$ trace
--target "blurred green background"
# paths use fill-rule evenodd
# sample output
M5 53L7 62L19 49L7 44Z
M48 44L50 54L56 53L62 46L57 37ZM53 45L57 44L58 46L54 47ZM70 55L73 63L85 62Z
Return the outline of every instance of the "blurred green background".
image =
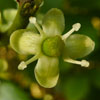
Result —
M60 58L60 77L57 86L51 89L46 89L42 87L40 87L35 79L34 73L34 69L36 62L30 64L28 68L23 71L18 71L17 68L19 61L24 60L25 60L30 57L28 57L21 55L16 54L9 46L5 47L6 46L1 46L0 49L0 100L100 100L100 0L44 0L44 4L38 12L37 17L41 18L49 9L53 8L57 8L61 9L64 13L66 24L65 32L64 33L71 29L72 25L73 24L77 22L81 23L82 27L81 28L78 32L80 34L84 34L92 38L94 41L96 45L95 50L88 56L83 59L87 59L90 63L90 67L88 68L83 68L77 65L75 65L63 62L62 58L61 60ZM2 12L6 9L17 9L17 5L15 1L16 0L0 0L0 11Z

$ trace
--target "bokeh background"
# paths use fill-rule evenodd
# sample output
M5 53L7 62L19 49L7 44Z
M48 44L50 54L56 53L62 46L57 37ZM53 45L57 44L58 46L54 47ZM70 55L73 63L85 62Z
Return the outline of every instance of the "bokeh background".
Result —
M81 28L77 33L86 35L92 38L96 44L95 49L90 55L83 59L87 59L90 63L90 67L88 68L83 68L77 65L75 65L63 62L62 58L61 60L60 58L60 67L59 65L60 73L60 77L57 86L51 89L47 89L40 86L38 84L35 78L34 73L34 69L36 62L34 62L28 66L28 68L23 71L19 71L17 68L18 65L21 60L26 60L32 56L28 56L20 55L13 51L10 47L11 46L0 46L0 100L100 100L100 0L44 0L44 4L41 8L37 13L36 15L40 22L43 16L49 9L53 8L57 8L61 9L64 13L65 18L66 22L66 25L64 33L71 29L72 25L73 24L77 22L81 23L82 27ZM1 12L7 9L17 9L17 5L15 1L13 0L0 0L0 10ZM1 31L0 34L2 34Z

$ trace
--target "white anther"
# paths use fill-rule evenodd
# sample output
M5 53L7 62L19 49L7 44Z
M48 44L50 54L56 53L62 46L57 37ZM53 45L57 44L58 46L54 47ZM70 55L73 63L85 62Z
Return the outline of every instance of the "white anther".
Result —
M34 17L30 17L29 19L30 23L31 23L35 24L36 22L36 18Z
M27 64L23 61L19 64L18 69L21 70L25 70L23 69L27 68Z
M37 23L36 18L37 17L30 17L29 19L30 23L33 23L37 29L39 31L41 35L44 35L44 33L39 24Z
M74 31L78 31L80 29L81 25L80 23L77 23L72 26L74 30Z
M72 29L61 37L63 38L61 39L66 40L74 31L78 31L80 29L81 25L80 23L77 23L72 25Z
M82 60L81 62L81 66L84 67L89 67L89 62L85 60Z
M34 56L25 62L23 60L18 66L19 71L20 70L25 70L23 69L27 68L27 65L33 62L39 58L39 54L38 54Z
M89 62L85 60L79 61L69 58L68 59L64 59L65 62L73 63L74 64L81 65L83 67L89 67Z

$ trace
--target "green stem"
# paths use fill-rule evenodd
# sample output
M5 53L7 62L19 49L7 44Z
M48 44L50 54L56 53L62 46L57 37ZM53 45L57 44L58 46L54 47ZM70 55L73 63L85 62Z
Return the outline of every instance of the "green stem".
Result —
M20 10L18 10L17 14L11 26L8 30L7 32L8 34L9 35L16 30L21 29L27 28L26 27L27 25L29 21L28 22L28 17L25 16L24 18L20 13Z

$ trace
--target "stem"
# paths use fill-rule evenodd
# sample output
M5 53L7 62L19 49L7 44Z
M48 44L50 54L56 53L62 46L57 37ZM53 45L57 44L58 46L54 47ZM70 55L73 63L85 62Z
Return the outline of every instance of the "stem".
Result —
M28 23L28 17L25 16L24 18L20 13L20 10L18 10L17 14L11 26L8 30L7 32L8 34L9 35L16 30L21 29L27 28L26 27Z

